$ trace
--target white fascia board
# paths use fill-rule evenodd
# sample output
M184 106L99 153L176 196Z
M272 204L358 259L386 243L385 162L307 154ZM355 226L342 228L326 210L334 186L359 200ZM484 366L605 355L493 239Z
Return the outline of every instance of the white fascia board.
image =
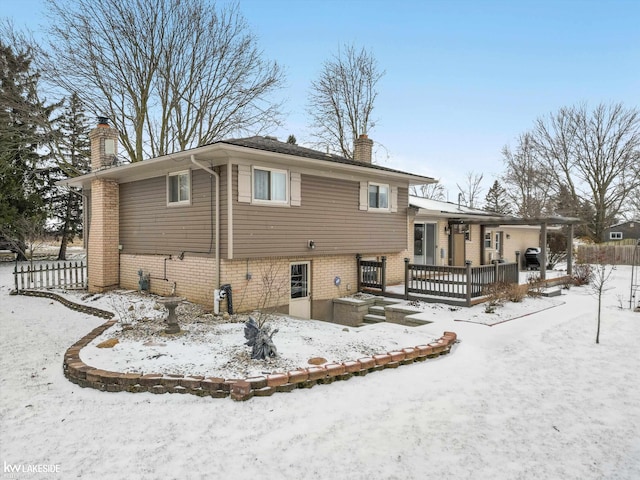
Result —
M64 186L90 188L91 181L95 179L108 179L124 183L160 176L187 166L193 166L190 160L191 155L195 155L199 161L210 162L214 165L225 164L230 157L234 163L270 165L282 165L310 175L331 176L359 181L363 178L378 179L385 183L395 182L406 185L419 185L438 182L434 179L399 171L382 170L365 166L346 164L329 160L322 160L245 147L221 142L143 161L101 170L77 177L60 181L56 184Z

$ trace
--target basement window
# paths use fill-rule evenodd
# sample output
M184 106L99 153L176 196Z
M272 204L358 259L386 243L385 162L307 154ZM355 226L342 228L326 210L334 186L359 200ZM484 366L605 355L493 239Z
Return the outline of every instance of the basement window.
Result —
M170 173L167 178L167 201L168 205L179 205L190 204L190 197L191 183L190 170Z

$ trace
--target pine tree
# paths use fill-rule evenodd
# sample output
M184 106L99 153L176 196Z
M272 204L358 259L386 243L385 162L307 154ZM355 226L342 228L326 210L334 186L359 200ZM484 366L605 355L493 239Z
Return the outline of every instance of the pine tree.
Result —
M29 51L17 52L0 39L0 234L10 241L17 250L19 259L25 259L26 240L40 230L45 221L45 211L42 198L45 181L39 168L41 158L37 150L44 142L46 125L50 111L38 98L38 84L39 76L31 67L31 60Z
M553 214L569 217L576 217L582 219L584 223L575 226L574 234L579 237L583 236L592 238L593 234L592 226L595 220L595 211L589 203L578 198L572 195L567 187L562 185L557 193L552 199L554 210ZM614 219L609 219L611 225L614 223Z
M503 215L513 215L512 210L505 190L496 179L485 197L485 205L483 209Z
M60 240L60 248L58 254L58 260L65 260L67 247L76 237L82 235L82 209L83 205L81 193L76 189L62 187L54 185L56 181L65 178L75 177L90 172L90 146L89 133L90 127L81 102L77 94L73 93L65 102L63 113L55 122L51 140L52 164L50 171L51 194L49 200L51 230Z

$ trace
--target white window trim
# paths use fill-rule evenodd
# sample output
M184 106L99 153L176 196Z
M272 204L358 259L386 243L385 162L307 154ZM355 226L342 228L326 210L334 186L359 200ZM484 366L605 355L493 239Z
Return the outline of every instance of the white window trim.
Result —
M490 231L485 233L484 244L484 248L487 249L491 249L493 244L492 236L492 232ZM489 244L487 246L487 242L488 240ZM489 238L486 237L488 236Z
M166 181L166 196L167 206L171 207L178 206L182 206L191 205L192 193L192 179L191 170L181 170L183 171L172 172L167 174ZM186 174L188 178L189 188L189 192L188 199L184 200L180 200L173 202L170 199L170 177L185 175Z
M290 174L288 170L271 168L269 167L253 166L251 172L252 172L251 179L251 203L259 205L284 206L289 206L290 196ZM255 198L255 170L266 171L273 173L283 173L285 176L285 200L268 200Z
M374 212L387 212L391 211L392 198L391 200L392 195L391 186L387 184L375 182L368 182L367 187L367 202L368 210ZM369 203L369 189L371 186L386 187L387 191L387 207L372 207Z
M623 232L610 232L609 236L610 240L619 240L623 239Z

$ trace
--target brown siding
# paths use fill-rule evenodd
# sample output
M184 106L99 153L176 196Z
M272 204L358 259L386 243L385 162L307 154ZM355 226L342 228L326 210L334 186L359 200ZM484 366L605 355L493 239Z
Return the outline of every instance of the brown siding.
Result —
M237 171L234 167L233 227L234 241L234 258L252 258L303 255L309 257L318 255L393 252L405 250L407 246L407 216L408 188L398 188L398 213L375 213L359 210L359 181L341 180L309 175L302 175L301 195L303 204L298 207L275 207L237 203ZM308 240L313 240L316 245L315 250L307 249Z
M185 251L195 254L214 255L215 247L211 237L215 235L215 213L213 209L213 195L215 195L215 180L206 172L198 170L192 172L192 205L168 207L166 201L166 176L158 177L120 185L120 243L122 247L122 253L133 254L176 254Z
M228 223L227 178L227 166L222 166L218 169L220 177L220 250L220 254L221 258L226 258L228 249L227 230Z

